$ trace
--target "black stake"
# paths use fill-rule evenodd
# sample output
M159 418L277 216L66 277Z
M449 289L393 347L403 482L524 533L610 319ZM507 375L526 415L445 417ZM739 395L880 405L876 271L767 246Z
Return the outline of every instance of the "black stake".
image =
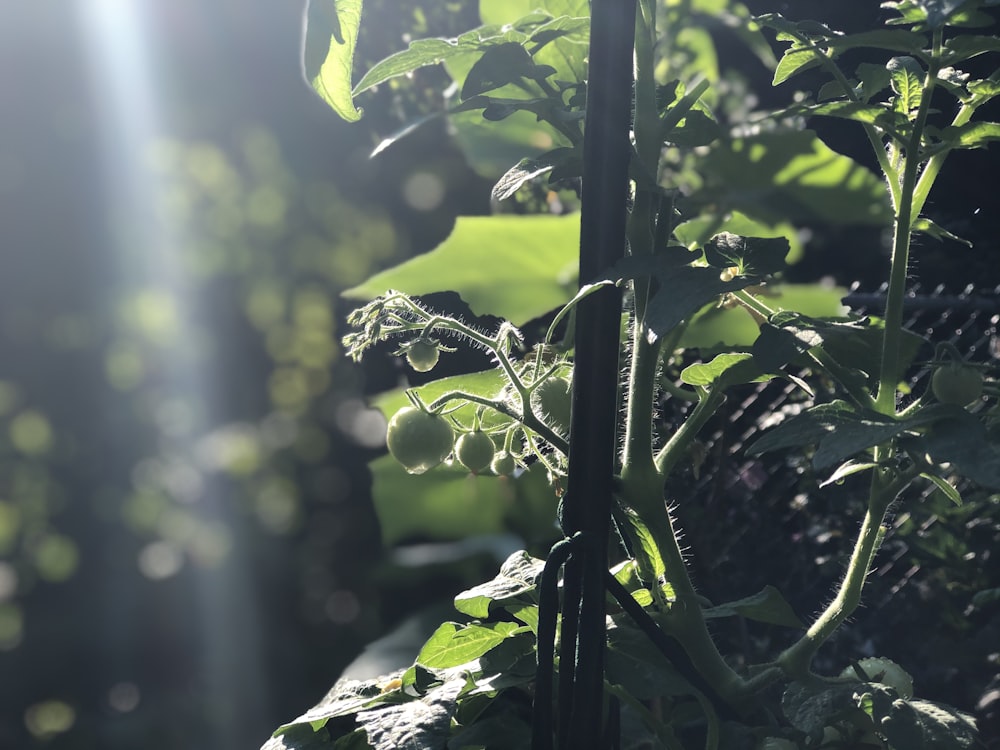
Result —
M616 444L616 393L619 375L621 293L617 287L606 287L583 300L577 307L570 456L563 522L566 535L583 532L592 542L573 554L565 567L563 579L580 581L578 586L566 586L566 593L575 588L579 593L563 602L563 644L575 642L576 659L572 672L571 707L568 718L564 712L558 728L560 748L597 748L605 735L602 728L605 627L605 579ZM592 0L582 184L580 274L581 284L594 280L625 253L626 223L635 19L635 0Z

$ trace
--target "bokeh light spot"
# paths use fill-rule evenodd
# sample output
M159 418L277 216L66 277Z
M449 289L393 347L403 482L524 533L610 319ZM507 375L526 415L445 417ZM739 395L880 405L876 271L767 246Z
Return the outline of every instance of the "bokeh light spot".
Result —
M294 484L286 479L274 477L265 482L255 497L254 508L255 514L262 526L273 533L284 534L293 530L299 518L299 503Z
M179 549L174 545L165 541L158 541L146 545L140 552L138 558L138 566L141 573L146 577L152 580L162 580L177 574L183 565L183 557Z
M24 720L27 728L31 734L40 739L48 739L71 729L76 719L76 713L72 706L62 701L50 700L32 705L26 710Z
M360 603L357 597L353 592L346 590L338 590L331 593L325 601L324 612L333 623L340 625L350 624L360 615L361 609Z
M7 651L14 649L22 642L24 624L22 611L18 605L8 603L0 606L0 650Z
M120 343L113 346L106 356L105 361L105 369L108 380L115 389L122 391L132 390L141 384L145 376L145 367L140 353L133 347L124 343Z
M123 681L113 685L108 694L108 704L114 710L120 713L127 713L136 709L140 703L141 695L139 689L134 683Z
M16 449L22 453L31 456L43 454L49 451L52 445L53 439L52 429L47 419L38 412L31 410L20 412L12 421L9 426L10 439Z
M439 207L445 198L445 185L441 178L428 172L415 172L407 178L402 187L403 198L410 207L418 211L430 211Z
M369 448L377 448L384 444L387 422L383 414L377 409L369 407L362 399L348 399L338 405L335 414L335 419L339 428L361 446Z
M6 562L0 562L0 601L5 601L11 598L17 593L18 585L18 576L14 566Z
M0 553L5 553L9 552L17 538L21 525L21 512L18 507L9 502L0 501Z
M126 303L123 312L126 321L140 333L153 342L159 344L167 344L174 340L180 329L180 321L174 297L168 291L156 289L147 289L137 293Z
M47 534L38 542L34 552L34 561L37 572L42 579L52 582L64 581L71 577L77 568L79 555L75 542L68 537L60 534Z

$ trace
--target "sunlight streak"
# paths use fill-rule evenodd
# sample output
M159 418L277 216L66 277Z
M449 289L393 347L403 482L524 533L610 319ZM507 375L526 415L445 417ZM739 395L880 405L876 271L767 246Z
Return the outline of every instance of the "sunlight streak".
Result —
M224 387L200 350L205 341L197 283L182 264L179 250L195 240L163 211L167 188L146 163L152 147L171 125L163 97L166 78L156 65L158 57L147 4L125 0L84 0L78 26L86 42L93 95L100 108L103 189L108 201L107 231L115 267L101 270L116 324L132 326L154 341L155 360L143 365L155 374L159 392L152 397L159 404L145 404L159 425L156 412L182 405L191 417L187 430L160 430L143 450L163 472L176 467L195 475L173 498L195 522L186 529L194 542L184 551L170 542L152 540L137 560L128 561L152 580L166 579L186 567L185 591L175 602L194 611L171 614L170 621L184 631L173 636L180 648L191 643L187 630L196 636L196 654L178 654L196 665L194 690L202 702L210 736L200 738L201 744L218 748L236 747L241 717L268 711L269 697L258 656L260 636L250 566L231 508L234 500L218 483L198 474L197 438L217 427L213 395ZM123 685L135 678L126 671L144 651L143 614L135 611L130 591L107 591L109 652L121 663ZM127 391L130 361L119 361L117 373ZM113 446L124 455L135 455L133 444ZM136 694L146 686L135 685Z

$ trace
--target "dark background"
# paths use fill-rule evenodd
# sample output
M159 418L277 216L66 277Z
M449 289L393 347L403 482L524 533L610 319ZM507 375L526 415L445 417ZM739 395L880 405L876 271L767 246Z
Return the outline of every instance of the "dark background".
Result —
M440 125L427 125L376 160L366 158L379 139L433 106L440 74L421 73L402 94L386 90L368 99L362 123L345 125L309 91L299 72L301 2L167 1L126 2L22 3L5 10L0 27L0 622L0 748L255 748L279 725L314 703L362 648L423 602L439 601L493 573L494 559L474 554L454 566L401 578L384 562L364 462L379 452L381 423L359 398L397 384L402 371L385 356L363 369L345 363L336 348L347 308L336 295L376 270L430 248L446 236L456 215L489 212L489 181L470 172ZM970 152L952 156L930 210L937 222L977 243L974 250L924 240L912 275L927 287L999 284L994 153ZM793 279L875 283L887 263L884 238L870 231L817 227L807 260L792 269ZM474 3L371 2L359 50L360 68L402 47L417 8L427 4L426 34L453 35L475 24ZM785 6L845 29L870 27L877 3L755 2L756 12ZM767 72L723 44L724 60L766 93ZM864 154L864 145L835 127L824 133L835 148ZM406 189L429 179L443 194L429 204ZM989 664L976 664L977 696L989 681Z

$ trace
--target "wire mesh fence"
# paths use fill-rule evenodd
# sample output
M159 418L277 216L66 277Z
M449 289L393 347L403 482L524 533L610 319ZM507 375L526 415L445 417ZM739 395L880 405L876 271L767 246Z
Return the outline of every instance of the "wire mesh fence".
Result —
M737 390L709 428L680 478L668 488L680 525L691 545L689 562L699 591L715 602L737 599L769 584L777 586L805 620L826 604L843 567L864 511L867 482L866 473L818 488L827 475L814 470L807 451L749 457L745 450L766 428L834 396L820 381L814 398L787 380L776 379ZM998 681L1000 659L988 642L1000 643L1000 613L975 607L975 594L1000 582L1000 497L955 476L954 483L966 501L958 507L930 483L915 483L892 508L886 539L867 588L863 607L823 652L818 668L838 669L858 655L880 654L914 663L913 654L926 683L948 691L959 690L970 705L983 700L984 685ZM926 340L906 376L907 399L915 399L929 387L934 344L949 341L972 362L995 365L1000 355L1000 287L984 291L912 287L905 304L905 325ZM732 641L730 653L762 658L784 644L774 642L784 634L736 621L716 635ZM879 316L885 307L885 288L865 292L855 283L843 301L853 314ZM671 411L666 402L663 419L679 420L684 414ZM942 663L940 653L949 653L949 663ZM957 702L955 694L936 696ZM973 410L986 408L982 400Z

